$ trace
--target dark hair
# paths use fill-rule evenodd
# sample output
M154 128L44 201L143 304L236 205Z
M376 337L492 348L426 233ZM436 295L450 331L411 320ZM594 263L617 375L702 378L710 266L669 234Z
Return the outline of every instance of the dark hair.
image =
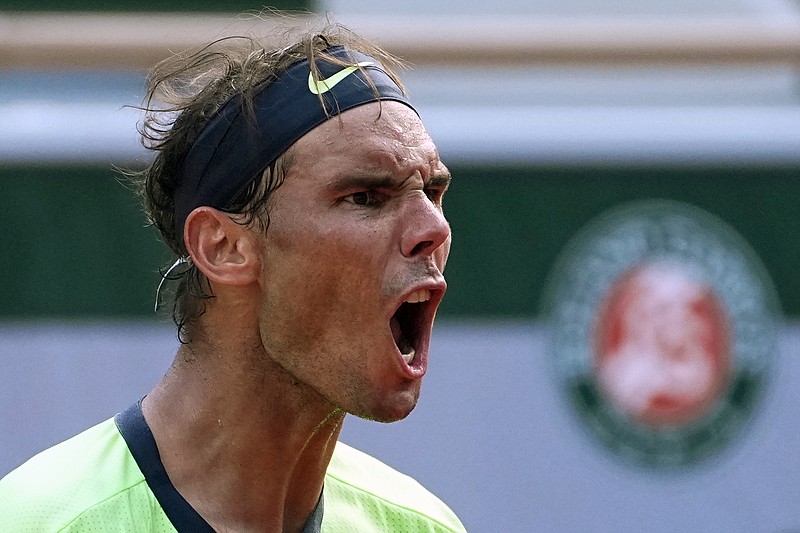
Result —
M149 74L147 95L143 106L146 116L140 130L144 146L156 152L155 160L143 171L132 174L145 208L149 223L157 228L168 247L179 257L187 257L187 252L181 235L176 234L174 196L180 169L186 155L210 118L234 95L241 94L244 110L252 112L253 93L272 82L290 66L305 58L316 71L314 59L330 46L343 45L352 50L367 54L379 60L388 74L403 88L393 69L403 66L397 59L341 26L327 24L324 28L292 37L289 32L283 32L281 41L289 45L281 47L267 47L262 39L246 36L236 36L220 39L198 50L181 53L160 62ZM280 186L293 162L291 147L266 168L260 178L255 180L223 209L228 212L243 214L243 223L266 231L269 225L269 200L272 192ZM191 324L205 312L205 300L213 297L211 286L203 274L189 262L187 267L169 274L168 279L177 280L172 317L178 329L178 337L181 342L188 342Z

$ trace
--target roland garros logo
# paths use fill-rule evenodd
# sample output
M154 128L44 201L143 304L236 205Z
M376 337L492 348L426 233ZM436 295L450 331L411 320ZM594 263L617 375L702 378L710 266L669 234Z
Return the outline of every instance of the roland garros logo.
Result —
M664 466L685 466L715 454L733 439L750 416L766 380L768 368L776 352L775 327L778 306L771 283L758 258L743 239L724 222L699 209L673 202L653 201L629 205L598 218L571 241L554 267L545 296L545 309L551 329L550 348L563 389L589 433L619 455L639 463Z

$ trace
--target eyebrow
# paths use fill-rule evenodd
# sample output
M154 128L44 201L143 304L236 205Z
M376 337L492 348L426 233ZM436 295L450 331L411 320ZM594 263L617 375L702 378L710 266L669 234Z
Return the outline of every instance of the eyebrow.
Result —
M361 188L368 189L389 189L398 187L403 181L388 173L386 174L380 174L350 175L336 180L328 186L334 190L344 190ZM452 176L448 173L431 176L425 185L427 187L442 187L446 189L450 184L452 180Z
M450 184L452 181L452 175L449 173L445 173L441 174L438 174L430 177L426 185L426 186L441 187L445 189L449 188Z
M396 187L398 183L397 179L388 174L379 175L371 174L360 175L350 175L334 180L328 187L334 190L362 189L372 189L391 188Z

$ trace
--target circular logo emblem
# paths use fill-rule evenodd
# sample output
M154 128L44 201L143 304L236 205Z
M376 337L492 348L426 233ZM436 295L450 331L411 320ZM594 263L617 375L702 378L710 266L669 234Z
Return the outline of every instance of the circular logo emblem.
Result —
M776 352L775 325L779 313L775 292L763 266L746 242L724 222L696 208L670 201L649 201L632 204L599 217L572 239L556 262L545 292L544 309L551 331L550 348L563 387L588 431L621 456L648 465L683 466L708 457L728 443L752 412Z

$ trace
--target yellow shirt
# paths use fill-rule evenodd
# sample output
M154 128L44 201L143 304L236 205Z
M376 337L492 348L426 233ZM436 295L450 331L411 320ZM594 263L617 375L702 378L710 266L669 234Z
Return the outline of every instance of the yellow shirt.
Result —
M102 532L159 533L202 530L194 520L202 520L174 490L158 457L157 449L139 408L137 404L115 418L107 420L62 443L42 452L0 480L0 532L52 533L57 532L81 533ZM398 472L377 460L342 443L337 443L324 483L321 532L328 533L408 532L465 533L463 525L447 506L413 479ZM119 423L126 418L138 420L137 439L130 438L131 429ZM173 491L182 502L177 508L164 497L165 489ZM149 453L138 444L133 440L139 440L151 447ZM309 532L316 527L307 526Z

